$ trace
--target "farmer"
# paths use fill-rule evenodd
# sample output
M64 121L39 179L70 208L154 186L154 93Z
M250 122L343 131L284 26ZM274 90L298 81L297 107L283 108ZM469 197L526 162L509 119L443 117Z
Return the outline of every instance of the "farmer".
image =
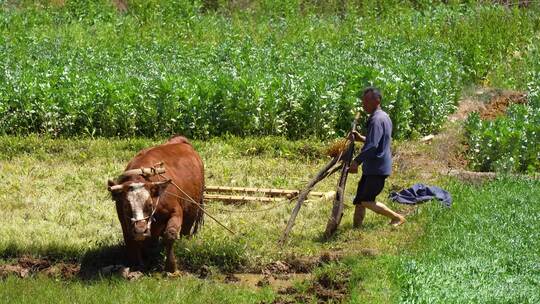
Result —
M376 201L377 195L381 193L385 183L385 179L391 174L392 159L390 145L391 145L392 123L390 117L382 110L380 106L382 99L380 91L376 88L372 87L368 87L363 91L362 98L362 105L364 110L370 114L367 124L367 133L365 137L361 135L356 131L353 131L352 135L355 141L363 141L365 143L360 153L352 162L349 171L351 173L357 173L359 164L362 163L362 176L359 182L355 199L354 198L355 210L353 224L355 228L360 227L365 217L366 208L391 219L389 224L393 226L399 226L405 222L405 218L401 215L393 211L382 203Z

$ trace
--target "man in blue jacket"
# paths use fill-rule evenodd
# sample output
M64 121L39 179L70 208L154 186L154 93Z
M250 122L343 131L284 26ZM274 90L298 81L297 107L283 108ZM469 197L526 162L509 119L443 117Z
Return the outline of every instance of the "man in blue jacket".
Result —
M395 226L401 225L405 222L405 218L401 215L393 211L382 203L376 201L376 196L381 193L385 183L385 179L391 174L392 164L391 146L392 124L390 117L382 110L380 106L382 99L381 93L375 87L370 87L364 90L362 97L362 105L365 111L370 114L367 124L367 133L365 137L361 136L358 132L354 131L353 134L356 141L364 141L365 143L360 153L352 162L349 173L357 173L359 164L362 163L362 176L358 185L356 196L353 202L355 205L355 211L353 221L354 227L360 227L365 217L366 208L391 219L389 224Z

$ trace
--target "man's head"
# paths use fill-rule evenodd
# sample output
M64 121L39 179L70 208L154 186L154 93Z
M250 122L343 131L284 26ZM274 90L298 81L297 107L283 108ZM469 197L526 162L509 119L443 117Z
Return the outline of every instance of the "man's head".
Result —
M377 88L373 87L368 87L363 91L362 96L362 104L363 108L367 113L372 114L375 110L379 108L382 100L382 96L380 92Z

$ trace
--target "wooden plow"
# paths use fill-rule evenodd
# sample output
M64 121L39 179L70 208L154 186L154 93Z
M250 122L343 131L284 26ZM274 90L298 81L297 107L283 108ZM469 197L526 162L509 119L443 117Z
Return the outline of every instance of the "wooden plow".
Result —
M206 186L205 188L204 199L209 201L216 200L233 203L236 202L279 202L286 199L289 200L293 199L300 194L300 190L279 189L271 188L254 188L238 187L216 186ZM311 192L310 196L315 198L329 200L335 196L334 190L329 192Z
M297 203L292 212L286 227L279 241L282 246L286 241L302 205L315 185L322 180L331 175L339 170L341 171L336 190L331 213L327 223L326 229L324 234L326 238L330 238L336 231L341 221L343 215L344 201L344 193L348 174L354 151L354 139L349 139L346 148L339 155L334 157L328 164L323 167L311 181L307 184L306 188L299 193ZM357 113L351 125L351 133L355 131L360 117L360 113Z

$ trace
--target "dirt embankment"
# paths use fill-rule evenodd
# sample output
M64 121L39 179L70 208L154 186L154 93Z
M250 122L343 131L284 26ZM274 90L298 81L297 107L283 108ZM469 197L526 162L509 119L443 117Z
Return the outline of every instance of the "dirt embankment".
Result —
M487 104L486 104L479 110L481 119L486 120L492 120L500 116L504 116L508 108L512 104L522 104L527 103L527 96L524 92L506 91L500 91L493 94L493 95Z
M480 182L484 180L494 178L497 174L490 172L472 172L467 170L468 163L466 155L468 149L463 131L462 124L472 112L478 112L482 119L490 120L505 114L509 106L513 104L522 104L527 102L527 95L522 92L484 88L479 88L470 96L460 101L457 111L451 115L439 134L431 136L429 140L409 141L401 144L395 151L394 161L396 168L396 175L400 175L425 182L433 181L439 176L451 175L468 182ZM396 189L404 185L395 185Z

